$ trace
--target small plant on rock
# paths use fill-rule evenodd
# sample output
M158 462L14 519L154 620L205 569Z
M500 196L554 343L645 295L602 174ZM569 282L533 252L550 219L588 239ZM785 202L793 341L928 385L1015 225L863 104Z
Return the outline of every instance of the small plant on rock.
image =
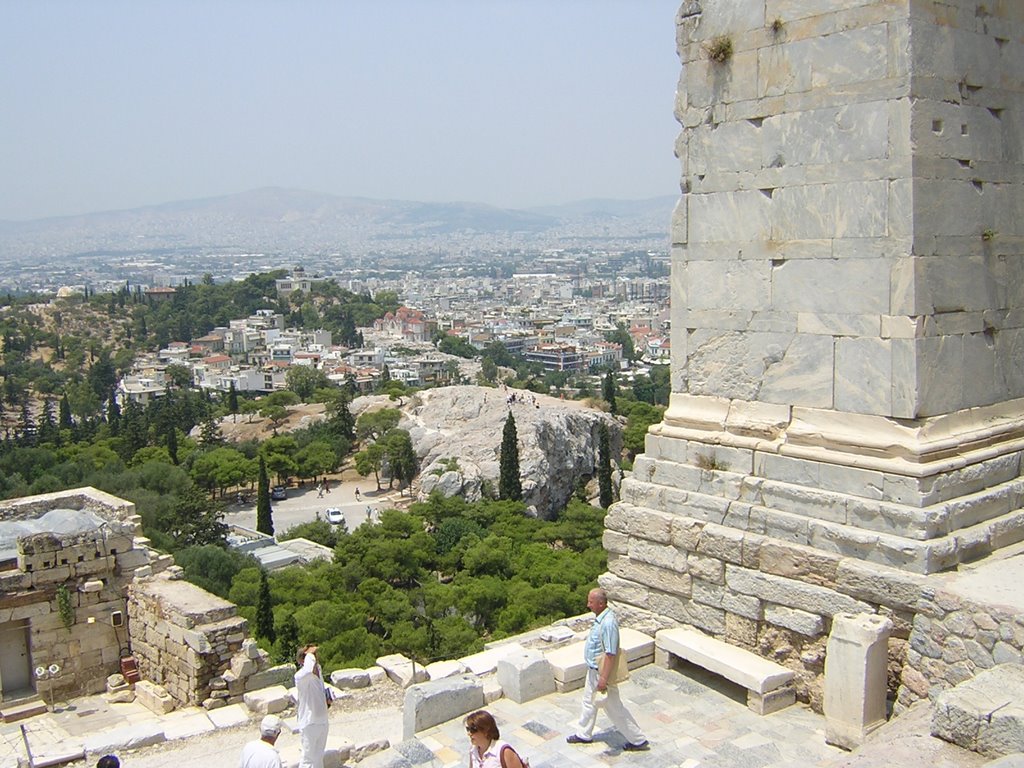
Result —
M717 63L723 63L729 60L733 53L733 44L731 38L726 35L720 35L713 38L707 45L705 50L710 60Z
M997 233L994 229L988 228L983 231L981 236L983 241L987 242L992 240L996 237Z
M773 34L778 35L782 30L784 26L784 23L780 17L775 17L770 24L770 29Z
M715 470L723 470L727 469L727 465L713 454L698 454L696 458L696 465L702 470L712 471Z
M62 584L56 588L56 598L58 613L62 622L67 629L71 628L75 621L75 613L70 593L66 586Z

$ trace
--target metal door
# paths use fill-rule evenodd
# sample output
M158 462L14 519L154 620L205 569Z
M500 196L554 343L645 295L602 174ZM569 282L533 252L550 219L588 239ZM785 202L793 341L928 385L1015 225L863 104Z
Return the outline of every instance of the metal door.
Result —
M28 633L29 629L27 620L14 622L0 623L0 699L6 700L19 697L33 692L31 662L29 651Z

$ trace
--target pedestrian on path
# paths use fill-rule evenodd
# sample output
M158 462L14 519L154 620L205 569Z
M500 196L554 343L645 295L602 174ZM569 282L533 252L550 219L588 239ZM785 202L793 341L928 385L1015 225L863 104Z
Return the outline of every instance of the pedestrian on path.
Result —
M615 674L619 655L622 651L619 642L619 629L616 616L608 606L607 592L600 588L589 591L587 606L596 616L584 647L584 653L587 670L581 713L575 732L565 739L570 744L591 744L597 713L596 695L602 694L603 704L616 729L626 738L623 751L641 751L649 749L649 743L635 720L622 703Z
M354 492L355 498L357 502L361 502L361 495L360 491L358 487L356 487Z
M322 768L328 732L328 722L327 707L328 695L323 682L321 669L316 656L317 646L309 645L298 651L297 662L300 668L294 677L297 697L297 722L301 737L302 757L299 764L300 768Z
M325 477L323 483L323 488L325 492L329 494L331 492L330 490L330 486L329 479Z
M318 498L322 498L324 493L324 487L323 482L319 482L317 486Z
M466 731L471 743L469 768L529 768L529 762L522 760L514 748L505 741L500 739L500 732L492 715L485 710L479 710L467 716L465 722Z
M120 768L120 762L118 758L111 754L109 754L102 757L98 760L96 768Z
M279 754L274 746L280 734L283 724L280 718L274 715L266 715L260 723L260 738L246 743L242 750L240 760L240 768L282 768L282 762Z

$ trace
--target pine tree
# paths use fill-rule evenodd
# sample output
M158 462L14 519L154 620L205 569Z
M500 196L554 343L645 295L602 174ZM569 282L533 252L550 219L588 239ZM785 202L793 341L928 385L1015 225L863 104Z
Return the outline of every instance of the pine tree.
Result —
M264 569L260 569L260 581L257 601L255 623L255 633L257 637L266 639L269 643L273 643L276 639L270 589L267 573Z
M606 375L603 381L603 385L602 389L603 397L609 404L609 409L612 414L617 414L616 394L617 390L617 384L613 372L609 371Z
M215 416L211 415L202 422L199 439L199 443L206 448L215 448L224 443L224 439L220 430L219 423Z
M518 501L522 500L522 488L520 476L520 466L516 423L513 415L510 410L503 429L503 434L500 452L499 485L499 499Z
M269 490L269 482L264 458L260 456L259 463L257 509L257 531L272 537L274 530Z
M602 508L606 509L613 503L612 470L610 456L610 443L609 432L606 424L602 422L599 427L598 456L598 465L597 469L599 486L599 503Z

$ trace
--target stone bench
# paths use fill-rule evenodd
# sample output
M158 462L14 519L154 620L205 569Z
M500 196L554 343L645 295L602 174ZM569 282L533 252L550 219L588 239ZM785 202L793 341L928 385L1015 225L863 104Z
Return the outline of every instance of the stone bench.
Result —
M545 655L552 668L556 691L561 692L572 691L583 687L587 670L584 658L584 641L580 641L546 652ZM628 666L633 669L653 662L655 653L654 642L650 636L629 628L620 628L620 647L625 652Z
M754 712L761 715L769 714L795 703L795 691L793 683L795 676L793 671L748 651L690 629L678 628L657 631L655 638L655 661L659 666L669 667L673 656L704 668L746 688L748 692L747 705Z

